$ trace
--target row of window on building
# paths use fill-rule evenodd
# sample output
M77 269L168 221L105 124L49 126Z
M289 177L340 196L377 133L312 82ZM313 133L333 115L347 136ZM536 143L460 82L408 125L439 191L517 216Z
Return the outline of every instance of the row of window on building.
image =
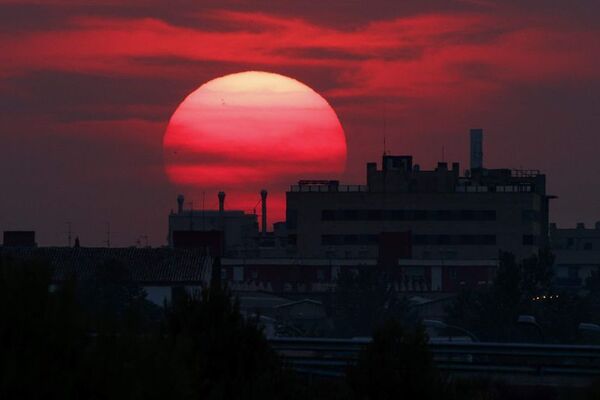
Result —
M438 245L444 245L448 246L459 245L475 246L488 245L496 245L496 235L486 234L481 235L467 234L458 235L440 234L422 234L420 235L412 235L412 244L417 246ZM379 240L379 235L369 234L329 234L321 236L321 244L325 246L334 246L377 245ZM536 245L540 239L534 235L523 235L522 240L522 245Z
M496 235L468 235L470 234L458 235L437 234L425 235L412 235L412 244L421 246L426 245L496 245ZM377 245L379 239L379 235L367 234L329 234L327 235L322 235L321 240L322 245L327 246Z
M398 209L392 210L370 209L356 210L349 209L345 210L322 210L322 221L377 221L381 220L390 221L492 221L496 220L496 210L422 210L424 209L408 210Z
M455 189L457 193L458 192L499 192L503 193L522 192L526 192L528 193L533 191L532 185L528 184L521 184L519 185L508 185L494 186L472 185L457 185Z

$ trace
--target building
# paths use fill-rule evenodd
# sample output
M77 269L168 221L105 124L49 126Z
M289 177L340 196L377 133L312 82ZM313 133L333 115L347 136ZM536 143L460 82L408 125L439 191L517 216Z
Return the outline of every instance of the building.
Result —
M343 258L339 259L311 258L223 258L221 266L221 277L232 291L239 293L264 292L286 297L304 298L308 296L317 298L321 295L327 295L335 291L339 274L345 270L355 272L362 268L381 268L380 259L357 259ZM498 264L498 260L426 260L398 259L394 265L386 268L389 280L395 291L405 293L454 293L463 288L487 285L492 281Z
M545 176L538 171L483 168L482 130L471 130L471 169L461 175L459 163L439 162L435 170L423 170L413 162L412 156L383 156L381 169L374 162L366 165L366 185L343 185L336 181L301 181L286 193L288 244L300 258L340 258L377 259L380 235L385 232L410 232L412 244L412 258L442 263L447 260L485 260L496 259L500 250L512 252L520 258L536 253L541 246L547 245L548 207L550 197L546 193Z
M174 291L181 290L191 291L206 287L210 284L212 269L212 259L203 250L195 249L147 248L96 248L74 247L2 247L0 251L0 257L6 257L22 261L31 260L40 261L52 269L52 283L58 285L74 277L79 281L95 280L102 271L111 262L123 268L118 278L135 283L142 287L146 293L146 299L161 307L165 301L170 301Z
M10 247L33 247L37 246L35 239L35 231L3 231L3 246Z
M556 224L551 224L549 229L551 249L555 256L555 278L557 285L569 288L579 288L584 285L587 278L595 271L600 271L600 222L597 221L594 228L586 228L583 223L578 223L575 228L558 228Z
M177 199L178 207L176 212L171 212L168 218L168 243L171 248L176 246L174 239L178 235L187 242L196 239L202 239L202 235L193 233L202 232L223 232L223 242L224 253L231 256L247 256L255 254L258 250L259 229L257 215L238 210L224 210L225 193L219 192L219 210L202 210L184 209L184 195L179 195Z

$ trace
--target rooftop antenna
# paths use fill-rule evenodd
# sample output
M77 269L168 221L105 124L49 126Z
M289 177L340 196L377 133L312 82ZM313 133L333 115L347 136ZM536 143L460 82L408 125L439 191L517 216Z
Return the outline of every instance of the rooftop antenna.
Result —
M442 145L442 161L445 162L445 147L446 146Z
M189 215L190 219L190 229L188 230L192 231L193 229L193 201L191 201L188 203L190 207Z
M142 247L142 238L145 242L145 247L149 247L148 244L148 236L146 235L141 235L137 238L136 243L138 247Z
M71 223L69 220L66 224L68 229L67 233L68 243L68 247L71 247L72 237Z
M111 246L111 235L110 222L107 222L106 240L105 243L109 249Z
M205 225L205 191L203 191L202 194L202 229L205 230L206 230Z
M383 155L386 156L387 154L386 141L386 137L387 131L386 133L387 123L387 108L386 103L384 103L383 110Z

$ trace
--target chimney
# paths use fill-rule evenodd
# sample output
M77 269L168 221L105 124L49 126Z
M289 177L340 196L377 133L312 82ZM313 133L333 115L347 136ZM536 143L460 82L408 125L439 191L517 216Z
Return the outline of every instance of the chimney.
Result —
M184 196L181 194L179 194L177 198L178 209L178 213L181 214L183 212Z
M261 197L262 210L261 215L262 223L261 230L262 234L265 235L267 231L267 191L264 189L260 191Z
M470 129L470 169L483 169L483 129Z
M221 191L218 193L219 205L219 211L221 214L224 210L225 193L226 192Z

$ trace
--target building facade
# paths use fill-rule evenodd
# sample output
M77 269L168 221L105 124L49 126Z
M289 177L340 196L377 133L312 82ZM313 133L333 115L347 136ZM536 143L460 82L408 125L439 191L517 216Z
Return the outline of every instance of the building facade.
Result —
M528 171L504 169L487 169L482 167L481 136L472 136L472 163L478 166L461 175L459 164L440 162L434 170L426 171L414 164L411 156L383 156L381 169L374 163L368 163L366 170L366 185L342 185L337 181L301 181L286 193L288 245L294 249L299 257L342 258L377 258L380 234L386 232L410 232L412 240L412 259L477 260L497 259L499 251L510 251L520 258L536 253L541 246L547 245L548 231L548 205L550 197L546 193L545 176L538 171Z
M177 198L178 204L177 212L170 212L168 219L168 243L170 247L174 247L174 232L212 232L216 231L223 232L223 242L224 253L231 256L244 256L255 255L258 250L258 241L259 235L258 218L256 214L249 214L239 210L225 210L222 205L224 201L224 194L220 195L220 206L219 210L202 210L184 209L183 205L184 199L181 195Z

